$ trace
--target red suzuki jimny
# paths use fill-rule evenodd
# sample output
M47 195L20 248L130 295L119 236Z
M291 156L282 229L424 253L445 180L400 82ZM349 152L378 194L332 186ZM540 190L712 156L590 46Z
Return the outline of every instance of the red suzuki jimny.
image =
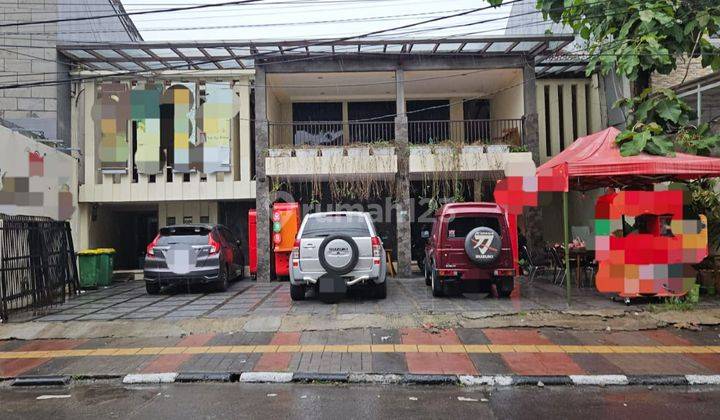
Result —
M509 231L504 212L496 203L473 202L446 204L437 211L430 231L425 230L421 234L427 241L425 249L425 276L426 284L432 287L433 296L442 296L451 290L459 292L490 292L492 284L496 285L498 296L508 297L513 290L515 271L513 265Z

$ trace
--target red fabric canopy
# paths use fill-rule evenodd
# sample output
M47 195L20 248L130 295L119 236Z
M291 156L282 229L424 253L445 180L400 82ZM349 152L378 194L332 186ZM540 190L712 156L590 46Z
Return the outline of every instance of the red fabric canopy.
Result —
M707 157L678 153L673 157L656 156L643 153L635 156L625 157L621 156L619 148L614 141L620 130L611 127L604 130L578 139L570 146L537 169L537 176L551 176L554 168L556 173L566 163L570 189L585 190L602 187L644 184L676 179L693 179L703 177L720 177L720 158Z

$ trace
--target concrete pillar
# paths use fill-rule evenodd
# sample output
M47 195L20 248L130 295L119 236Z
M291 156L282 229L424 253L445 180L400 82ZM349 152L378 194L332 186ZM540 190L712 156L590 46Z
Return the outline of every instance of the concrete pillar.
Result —
M396 214L397 234L397 254L398 274L403 277L409 277L412 273L411 234L410 213L411 215L410 202L408 124L406 110L404 86L404 73L403 69L396 69L396 106L397 114L395 118L395 138L397 154L398 168L396 175L396 194L397 210Z
M525 120L524 125L524 143L531 153L535 164L539 166L541 162L540 157L538 119L536 96L536 77L534 65L530 63L523 66L523 79L524 83L523 87L524 113ZM536 249L543 245L542 210L536 207L528 207L524 212L526 231L526 238L530 246Z
M269 181L266 175L265 157L269 144L269 129L267 117L267 101L266 74L263 66L256 66L255 75L255 154L256 176L256 200L257 222L256 226L257 248L257 282L270 282L270 205Z

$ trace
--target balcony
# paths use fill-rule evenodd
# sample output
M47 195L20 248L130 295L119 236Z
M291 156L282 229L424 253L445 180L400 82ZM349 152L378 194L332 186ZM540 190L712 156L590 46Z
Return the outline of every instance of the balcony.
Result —
M312 122L273 122L269 123L270 133L270 148L299 148L332 146L337 147L367 143L393 143L395 136L395 123L387 121L360 121L356 122L328 121ZM524 119L482 119L451 121L446 120L408 121L408 139L411 144L436 144L449 141L466 144L519 146L524 143Z

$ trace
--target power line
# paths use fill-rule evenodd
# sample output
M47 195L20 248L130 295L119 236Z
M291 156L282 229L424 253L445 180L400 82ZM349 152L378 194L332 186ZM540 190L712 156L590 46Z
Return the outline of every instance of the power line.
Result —
M362 39L370 36L379 34L426 24L469 14L495 7L493 6L486 6L466 11L449 15L429 19L392 28L382 29L365 33L364 34L339 38L334 40L322 40L317 42L285 49L285 52L312 46L324 45L356 39ZM91 80L107 77L105 74L85 77L46 82L35 82L2 86L1 85L0 90L14 89L31 86L54 85L65 83L70 83L78 81ZM266 56L280 54L274 51L272 52L247 55L218 60L217 58L195 63L197 65L235 60L245 58L261 58ZM121 72L114 74L115 77L120 76L147 73L147 72L168 70L185 68L188 64L184 63L173 66L153 69L142 69L133 71ZM523 0L511 0L507 4L519 2Z
M32 25L79 21L93 20L107 18L115 18L123 16L131 16L173 12L222 7L228 5L238 5L259 2L263 0L239 0L222 3L217 3L203 4L195 6L179 7L142 11L120 14L117 13L106 15L87 16L70 18L54 19L35 21L29 21L6 24L0 24L0 27L15 27Z

